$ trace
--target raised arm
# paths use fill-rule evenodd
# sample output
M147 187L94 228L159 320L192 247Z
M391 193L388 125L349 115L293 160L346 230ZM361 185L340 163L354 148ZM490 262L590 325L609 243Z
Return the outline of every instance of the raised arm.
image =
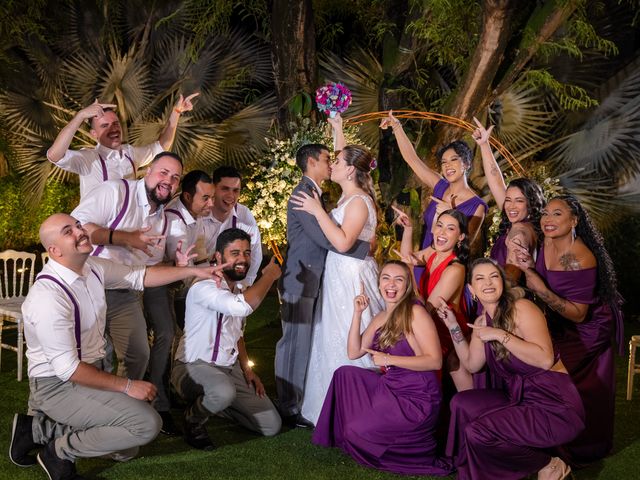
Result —
M400 151L403 158L418 178L426 185L433 189L441 177L438 173L429 167L418 156L411 142L404 131L399 120L393 116L391 109L388 116L381 121L380 128L385 129L391 127L396 139Z
M116 108L115 104L104 104L100 103L96 100L93 104L77 112L75 116L71 120L59 133L51 146L47 152L47 157L51 162L56 163L63 158L71 143L75 134L84 121L95 117L98 118L104 115L104 108Z
M164 150L169 151L172 146L181 114L185 112L190 111L193 109L192 99L199 95L199 91L184 98L181 93L180 96L170 115L167 124L159 136L158 140Z
M408 337L408 340L415 353L415 356L398 356L369 350L373 357L374 363L379 366L392 367L394 366L416 371L423 371L438 370L442 368L442 352L436 328L430 316L422 306L418 305L414 305L412 309L413 318L412 323L413 334Z
M472 334L470 342L465 338L457 321L455 314L447 304L445 300L441 299L437 309L437 314L447 327L451 336L456 353L463 367L468 371L472 373L478 372L485 365L486 360L483 343L475 332ZM476 320L475 324L480 325L486 325L486 321L484 315Z
M489 141L491 133L494 127L493 125L486 129L474 116L474 121L478 128L472 133L472 137L480 148L483 168L488 185L499 209L502 210L506 194L506 185L501 171L492 151Z
M347 344L347 350L348 358L352 360L358 359L367 353L367 349L371 348L376 330L383 324L386 313L384 312L376 316L362 334L360 333L362 312L368 308L370 301L369 297L366 295L363 281L361 285L360 293L354 299L354 308L351 325L348 333Z
M328 117L327 120L330 125L331 125L333 133L334 143L334 151L340 151L346 146L346 142L343 130L343 120L339 112L334 118Z
M323 209L319 199L316 195L310 196L303 192L299 192L298 194L291 197L291 202L295 205L294 209L306 211L314 216L317 220L319 225L329 242L335 247L338 252L343 253L349 251L357 240L365 225L368 218L368 208L364 200L358 197L351 199L345 209L343 225L337 225Z

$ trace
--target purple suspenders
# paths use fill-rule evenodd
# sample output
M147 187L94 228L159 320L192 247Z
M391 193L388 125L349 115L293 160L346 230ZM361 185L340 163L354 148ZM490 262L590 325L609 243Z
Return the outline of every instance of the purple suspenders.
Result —
M219 312L217 319L217 328L216 335L213 348L212 361L214 363L217 359L219 351L219 347L221 335L222 324L223 314Z
M101 166L103 181L105 181L109 180L106 162L103 157L99 154L98 154L101 165ZM129 155L125 153L124 155L126 159L130 162L133 172L133 176L135 180L136 173L136 170L135 165L133 161Z
M128 181L123 179L122 179L125 189L125 196L122 208L121 209L116 217L109 227L109 229L114 230L118 225L121 221L125 214L127 210L129 201L129 194L130 194ZM97 256L101 253L104 248L104 245L99 245L92 254L92 256Z
M77 348L78 356L80 360L82 359L81 350L81 332L80 313L78 303L74 296L64 283L52 276L47 274L38 275L37 280L41 280L44 279L52 281L62 288L72 302L74 309L74 331ZM102 283L98 274L91 268L92 272L101 283Z

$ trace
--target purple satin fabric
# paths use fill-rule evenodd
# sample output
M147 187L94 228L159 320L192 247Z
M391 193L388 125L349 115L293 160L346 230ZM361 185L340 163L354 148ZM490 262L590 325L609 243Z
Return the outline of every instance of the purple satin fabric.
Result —
M505 381L505 390L488 389L463 391L455 395L451 403L451 418L446 453L454 458L459 480L484 478L519 479L535 473L548 464L552 457L549 449L563 444L575 438L584 427L584 413L579 395L569 375L542 369L526 364L513 355L501 361L496 359L490 343L485 343L485 353L489 372Z
M499 265L503 267L506 265L507 253L507 248L506 244L507 232L498 236L495 241L493 246L490 252L490 258L494 259Z
M586 318L580 323L573 322L548 309L547 316L549 327L554 343L582 398L586 415L584 432L570 444L564 447L563 455L572 463L579 465L589 463L606 456L612 448L615 399L615 383L614 354L612 339L615 331L619 337L623 335L622 318L616 306L615 313L609 305L600 301L596 294L597 278L597 267L575 271L554 271L546 269L544 248L541 248L536 264L536 270L545 280L549 288L558 295L568 300L590 305Z
M314 444L329 447L339 447L361 464L381 470L412 475L449 475L452 470L450 464L436 455L435 432L441 400L440 383L436 371L414 371L391 366L385 374L353 366L342 366L334 373L312 440ZM386 352L392 355L416 356L404 337Z

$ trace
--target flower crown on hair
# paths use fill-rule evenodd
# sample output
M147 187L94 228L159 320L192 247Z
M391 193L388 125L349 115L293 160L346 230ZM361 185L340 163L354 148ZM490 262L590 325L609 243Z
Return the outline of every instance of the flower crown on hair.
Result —
M372 158L372 159L369 165L369 168L372 170L376 168L377 168L377 162L375 158Z

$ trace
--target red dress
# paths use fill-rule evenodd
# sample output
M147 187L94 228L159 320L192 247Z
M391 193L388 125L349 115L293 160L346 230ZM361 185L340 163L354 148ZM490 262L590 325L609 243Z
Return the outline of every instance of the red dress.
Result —
M431 268L438 252L434 252L427 260L425 271L421 278L419 288L419 292L425 303L439 281L444 271L457 257L453 252L432 271ZM440 319L434 318L434 322L437 330L442 350L443 361L454 348L450 333L446 325ZM467 322L467 314L466 314L463 300L459 307L449 301L448 304L455 314L463 334L467 336L469 329Z

